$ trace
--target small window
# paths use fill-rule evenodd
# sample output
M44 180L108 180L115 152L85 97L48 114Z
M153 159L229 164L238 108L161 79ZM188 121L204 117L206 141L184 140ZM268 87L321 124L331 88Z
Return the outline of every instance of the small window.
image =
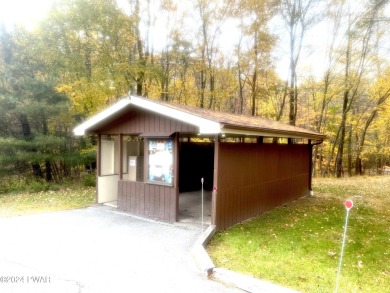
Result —
M125 135L123 138L123 164L122 162L123 170L123 180L143 182L144 178L144 139L137 136L133 136Z

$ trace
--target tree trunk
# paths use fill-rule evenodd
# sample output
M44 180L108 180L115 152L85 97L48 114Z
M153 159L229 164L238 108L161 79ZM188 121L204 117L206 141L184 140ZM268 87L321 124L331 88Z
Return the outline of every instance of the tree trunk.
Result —
M256 115L256 93L257 75L257 70L255 70L253 74L252 83L252 94L251 92L252 100L252 106L251 115L254 116Z
M205 96L206 80L205 71L202 67L200 74L201 89L200 90L200 108L204 108L205 100Z
M164 69L164 73L161 79L161 90L160 99L166 101L168 101L169 100L168 95L169 84L170 66L170 56L167 48L165 53L162 53L162 58L164 59L166 59L162 62L162 66ZM164 57L165 54L165 58Z
M355 174L362 175L363 175L363 171L362 160L359 154L356 158L355 163Z
M315 145L314 147L313 156L313 160L312 158L313 163L312 165L312 169L311 171L313 176L316 177L317 173L318 155L318 145Z
M18 117L21 125L23 136L25 140L30 140L33 138L31 132L31 130L27 116L28 115L22 114L21 113Z
M324 157L323 150L323 144L322 144L318 147L320 147L320 156L319 169L319 173L322 174L323 168L322 161Z
M257 85L258 65L258 55L259 51L258 46L258 33L256 30L254 33L254 43L253 52L254 64L254 68L252 80L252 86L251 91L252 91L251 95L252 99L252 109L251 113L253 117L254 116L256 115L256 107L257 89Z
M296 105L295 98L295 92L294 77L292 72L291 75L291 76L289 92L289 124L291 125L295 125L296 121L296 119L295 112L296 114L295 105Z
M242 72L241 71L240 64L239 67L238 73L239 87L239 114L243 114L243 106L244 102L243 91L243 84L241 76Z
M84 55L85 60L85 64L86 76L89 82L91 80L92 76L92 59L91 54L92 56L91 41L91 37L89 32L86 28L85 33L86 38L85 57Z
M348 33L348 43L346 53L346 63L345 68L344 87L343 103L342 114L342 118L340 127L341 131L341 135L339 140L338 151L336 159L335 173L337 178L341 178L343 171L343 160L344 144L346 128L347 114L349 107L348 108L349 100L349 94L350 89L349 80L349 70L350 60L351 38L349 30Z
M352 126L350 126L349 132L347 140L348 148L347 165L347 172L349 177L352 177Z
M298 88L297 83L298 85L297 76L295 72L294 90L294 124L292 125L296 125L296 121L298 108Z
M344 145L346 129L347 111L348 101L349 95L349 91L347 88L344 93L343 110L341 123L340 128L340 135L337 154L336 159L335 174L337 178L341 178L343 174L343 163Z
M285 82L285 83L283 95L282 102L279 110L277 114L276 119L278 121L282 118L286 101L286 99L288 95L288 81Z
M239 114L243 114L244 96L244 85L242 77L241 60L241 48L242 36L241 34L237 50L237 56L238 60L237 64L238 70L238 74L239 92L239 107L238 112Z
M295 96L296 65L294 61L295 57L294 48L295 50L295 45L294 24L292 20L290 23L290 77L289 98L289 124L294 126L296 122L296 118L295 113L296 113L295 106L296 105ZM294 4L294 10L292 13L292 19L296 18L295 17L295 1Z
M360 139L359 144L357 148L357 154L355 162L355 170L356 174L362 175L363 174L363 170L361 157L361 153L363 149L365 141L366 134L369 127L376 117L378 113L378 109L382 104L386 102L386 101L390 96L390 89L383 93L380 97L377 102L375 108L367 120Z
M210 94L209 109L212 109L215 103L215 78L214 74L213 74L210 69L209 87L210 85Z
M135 30L137 41L138 60L139 60L140 67L137 73L136 84L136 93L138 96L142 96L144 91L143 87L145 76L145 72L146 60L144 52L144 48L143 43L140 32L140 11L139 0L135 0L135 5L134 16L136 19L136 26Z
M31 131L31 130L27 116L28 115L22 114L21 113L18 117L20 122L23 134L24 139L28 141L31 141L33 138ZM43 178L43 173L41 169L40 165L38 162L34 162L31 164L34 176L38 178ZM34 148L33 150L32 148L32 152L35 152L38 151Z
M332 161L336 145L341 131L341 128L339 127L337 134L335 138L335 140L332 146L331 152L328 155L328 157L327 162L325 168L322 173L322 177L329 173L330 166L330 162Z
M45 165L46 180L47 182L51 182L53 180L52 173L51 162L48 160L46 160Z

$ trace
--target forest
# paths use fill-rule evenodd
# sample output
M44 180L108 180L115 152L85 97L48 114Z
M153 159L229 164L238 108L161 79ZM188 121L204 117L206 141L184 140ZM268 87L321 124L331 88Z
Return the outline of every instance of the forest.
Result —
M19 176L59 182L65 179L80 177L87 169L92 170L94 166L96 141L94 137L75 138L71 131L76 125L129 93L145 97L245 115L262 116L321 132L328 136L324 143L316 146L313 153L313 172L314 176L331 177L382 174L390 162L390 61L389 4L387 0L349 1L345 0L78 0L54 0L47 16L32 29L17 25L11 28L0 23L0 176Z

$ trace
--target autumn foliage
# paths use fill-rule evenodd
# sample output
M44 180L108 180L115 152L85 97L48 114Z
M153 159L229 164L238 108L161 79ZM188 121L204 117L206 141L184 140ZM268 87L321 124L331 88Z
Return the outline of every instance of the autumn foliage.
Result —
M121 6L115 0L62 0L55 2L49 14L34 30L28 31L21 27L7 28L0 26L0 172L10 174L30 174L50 181L79 176L86 167L93 170L94 138L75 139L70 132L74 126L129 93L172 102L246 115L263 116L312 129L327 135L327 140L314 149L313 173L320 176L342 176L360 174L381 174L390 161L390 66L387 52L389 44L385 13L388 1L362 1L352 7L346 1L300 0L182 1L166 0L146 1L132 0ZM320 72L315 72L305 63L309 47L313 45L310 34L325 24L328 28L323 37L328 40L318 56L324 66ZM287 63L277 62L286 58Z

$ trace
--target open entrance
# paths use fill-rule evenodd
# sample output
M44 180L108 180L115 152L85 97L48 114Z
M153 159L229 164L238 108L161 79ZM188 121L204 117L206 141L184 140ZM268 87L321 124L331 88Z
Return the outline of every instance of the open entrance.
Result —
M100 145L100 175L98 179L98 202L108 206L118 208L118 181L143 182L144 172L144 139L136 135L102 135Z
M211 209L214 167L214 143L208 139L188 138L181 138L179 144L179 221L184 222L189 222L202 223L202 187L201 178L204 178L203 189L203 220L205 224L211 224Z
M119 156L117 155L118 149L118 135L102 135L100 138L100 153L99 157L100 159L100 163L99 172L97 180L97 192L98 190L97 199L98 203L107 203L112 206L116 207L117 203L117 184L119 177Z

